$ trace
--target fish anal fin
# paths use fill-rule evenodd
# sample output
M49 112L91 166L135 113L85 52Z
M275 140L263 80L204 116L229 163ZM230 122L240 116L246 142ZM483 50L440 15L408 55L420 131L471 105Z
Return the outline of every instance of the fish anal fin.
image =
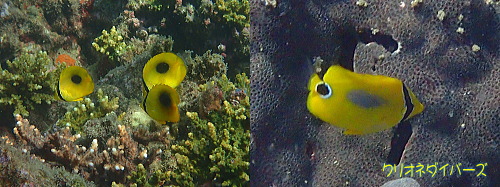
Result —
M364 134L360 131L352 130L348 129L344 131L343 134L346 135L360 135Z

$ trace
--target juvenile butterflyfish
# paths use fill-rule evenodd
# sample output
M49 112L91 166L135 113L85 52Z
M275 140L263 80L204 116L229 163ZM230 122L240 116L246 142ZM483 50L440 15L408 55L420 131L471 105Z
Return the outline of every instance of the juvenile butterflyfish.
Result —
M187 69L182 59L173 53L167 52L169 53L161 53L151 58L146 64L143 69L143 80L145 85L146 93L154 86L158 84L164 84L169 86L173 88L177 87L182 81L187 73Z
M180 100L179 96L175 89L167 85L161 84L157 84L150 89L147 93L143 101L142 106L144 110L150 117L163 124L167 122L178 122L180 118L179 111L177 105L179 104Z
M308 87L309 93L307 100L307 108L313 115L326 122L332 125L345 129L344 134L355 135L359 135L379 132L393 127L402 121L406 120L422 112L424 107L409 88L404 85L402 81L395 78L379 75L360 74L352 72L338 65L333 65L327 71L322 80L317 74L313 74L310 79Z
M94 88L94 84L92 79L87 70L81 67L75 66L69 66L62 71L60 75L56 92L53 96L57 99L67 101L77 101L82 100L84 96L88 95L93 92Z

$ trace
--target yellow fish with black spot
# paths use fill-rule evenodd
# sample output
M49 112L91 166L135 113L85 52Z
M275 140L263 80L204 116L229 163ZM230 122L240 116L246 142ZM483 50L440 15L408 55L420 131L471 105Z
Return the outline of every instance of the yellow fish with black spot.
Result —
M67 101L77 101L82 100L84 96L88 95L93 92L94 88L94 84L91 77L87 71L87 70L81 67L75 66L71 66L66 68L61 72L56 92L53 96L57 99Z
M409 89L398 79L380 75L359 74L348 70L338 65L334 65L329 68L324 76L322 81L316 73L312 75L309 82L309 94L307 100L307 109L314 115L324 121L335 126L346 129L345 134L359 135L373 133L388 129L396 125L400 122L416 115L422 112L424 107L419 101L411 90Z
M177 105L179 104L180 100L179 96L175 89L167 85L161 84L157 84L151 88L151 89L146 95L143 101L142 106L148 115L152 118L163 124L167 122L178 122L180 118L179 111Z
M143 81L145 85L146 93L154 86L158 84L164 84L169 86L173 88L177 87L182 81L187 73L187 69L182 59L173 53L167 52L169 53L161 53L151 58L146 64L143 69Z

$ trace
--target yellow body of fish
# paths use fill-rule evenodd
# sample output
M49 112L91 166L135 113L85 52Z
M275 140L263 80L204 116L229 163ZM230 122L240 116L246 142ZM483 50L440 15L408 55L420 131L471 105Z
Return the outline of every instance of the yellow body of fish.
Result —
M359 74L350 71L338 65L329 67L322 81L317 74L313 74L309 82L309 93L307 101L307 109L314 115L324 121L335 126L346 129L345 134L356 134L354 135L373 133L388 129L409 118L423 111L424 107L418 100L411 90L410 90L398 79L380 75Z
M91 77L87 71L87 70L81 67L75 66L71 66L66 68L61 72L56 93L54 94L54 98L66 101L77 101L82 100L84 96L88 95L93 92L94 88L94 84Z
M173 88L177 87L182 81L186 75L187 71L186 67L182 59L173 53L161 53L151 58L146 64L143 69L143 79L145 86L146 92L154 86L158 84L164 84L169 86Z
M150 117L163 124L167 122L178 122L180 118L179 110L177 106L180 101L179 95L174 88L178 86L183 80L187 72L187 69L182 59L173 53L162 53L155 56L150 59L143 68L143 81L144 87L143 91L144 99L142 105L143 108Z
M171 87L167 85L162 84L158 84L153 86L149 92L148 92L143 101L142 107L150 117L154 119L163 124L167 122L178 122L180 118L179 111L177 105L179 104L180 100L179 96L176 91Z

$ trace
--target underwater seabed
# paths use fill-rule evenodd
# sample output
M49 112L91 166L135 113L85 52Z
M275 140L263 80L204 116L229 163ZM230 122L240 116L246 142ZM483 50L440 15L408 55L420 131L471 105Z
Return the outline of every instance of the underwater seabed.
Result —
M208 1L193 0L177 1L118 1L114 2L87 0L49 1L12 1L0 2L0 118L0 186L17 186L30 185L51 186L58 185L81 186L249 186L250 109L249 96L250 91L249 70L249 1L226 0ZM180 115L179 122L162 124L152 119L144 110L144 99L149 92L144 92L143 67L154 56L164 52L171 52L180 57L186 65L186 76L179 85L172 86L181 99L177 106ZM79 87L66 85L90 82L87 73L92 79L92 86ZM64 69L76 66L84 68L73 68L69 71L79 76L66 76Z
M399 186L403 184L418 186L494 186L499 183L499 140L500 104L499 94L500 43L499 16L500 6L499 2L478 0L464 1L324 1L320 0L304 1L289 0L264 2L251 0L252 36L251 61L251 130L252 134L250 175L254 186L383 186ZM312 115L307 108L308 83L312 73L318 70L320 78L332 64L338 64L355 72L388 76L401 80L410 88L425 107L423 112L408 120L412 127L412 133L401 154L399 167L389 164L387 158L395 146L391 142L395 136L394 129L366 135L348 136L341 133L345 130L328 124ZM312 67L312 61L323 61L322 66ZM425 173L418 171L422 168Z

